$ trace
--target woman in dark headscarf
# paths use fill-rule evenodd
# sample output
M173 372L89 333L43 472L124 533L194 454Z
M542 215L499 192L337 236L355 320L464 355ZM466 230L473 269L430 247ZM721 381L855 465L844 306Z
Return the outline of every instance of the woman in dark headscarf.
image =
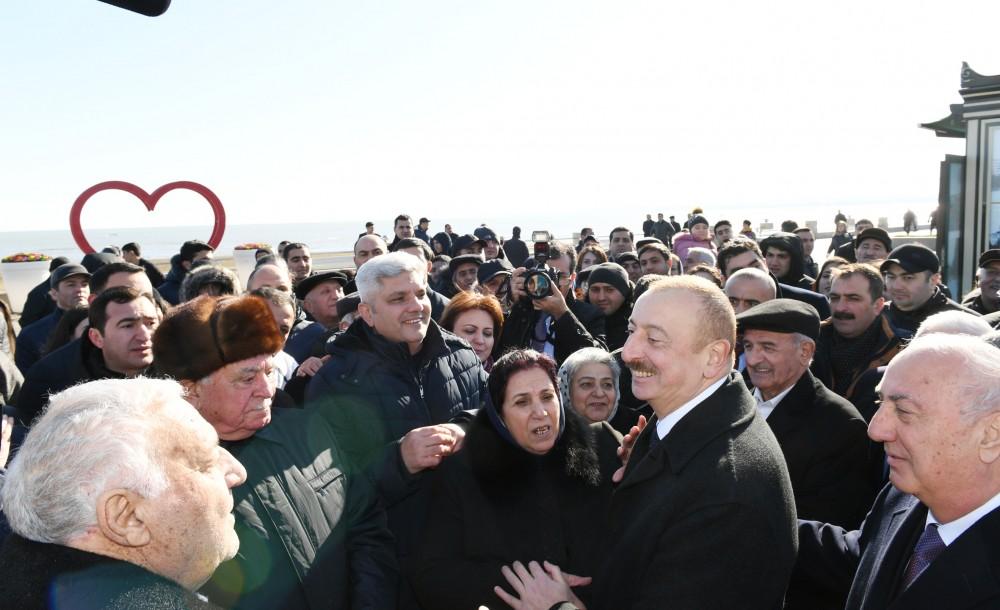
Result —
M611 475L620 465L616 453L621 437L605 422L587 425L572 409L563 408L554 360L533 350L513 350L496 361L489 379L487 403L479 412L468 431L461 452L444 460L433 476L432 499L416 564L409 567L412 581L422 606L439 610L475 608L484 605L493 608L506 607L493 592L493 587L503 582L501 567L514 561L548 561L577 576L594 576L604 536L605 514L611 493ZM575 591L585 601L587 596L585 587Z

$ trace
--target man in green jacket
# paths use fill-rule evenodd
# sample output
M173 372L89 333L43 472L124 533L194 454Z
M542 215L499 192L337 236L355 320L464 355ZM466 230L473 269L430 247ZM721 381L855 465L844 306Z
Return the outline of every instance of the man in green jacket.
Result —
M215 604L242 608L393 608L396 602L397 571L392 538L387 528L385 515L365 478L348 467L330 426L316 412L285 408L272 409L276 393L271 356L282 347L282 336L265 301L256 296L217 298L202 296L173 309L154 335L155 356L162 359L162 372L177 379L187 389L187 399L217 431L223 445L245 465L248 482L234 492L236 527L242 549L237 557L221 566L203 590Z

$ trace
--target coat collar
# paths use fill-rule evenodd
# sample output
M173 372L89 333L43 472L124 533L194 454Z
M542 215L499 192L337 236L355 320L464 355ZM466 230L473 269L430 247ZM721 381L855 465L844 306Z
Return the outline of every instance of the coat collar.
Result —
M666 467L676 474L680 472L692 458L717 437L748 425L756 415L755 402L738 374L734 370L720 388L680 420L662 441L656 435L656 416L649 422L637 440L632 455L626 468L625 478L619 488L625 488L655 476Z
M779 439L803 423L803 417L808 415L813 411L817 392L815 386L816 381L811 372L807 369L794 385L791 390L777 405L766 420L774 435Z

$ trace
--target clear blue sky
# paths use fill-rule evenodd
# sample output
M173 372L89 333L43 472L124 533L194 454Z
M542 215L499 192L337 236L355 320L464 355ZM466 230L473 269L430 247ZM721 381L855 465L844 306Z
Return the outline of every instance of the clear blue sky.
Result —
M4 230L64 228L72 200L99 180L123 179L151 189L178 178L201 181L221 195L233 223L390 218L400 211L440 218L467 216L476 205L523 215L539 209L583 210L614 207L630 217L660 207L846 204L857 206L914 201L933 206L943 154L963 152L957 141L939 139L916 124L941 118L957 102L961 61L986 74L1000 73L997 45L1000 1L964 1L726 2L383 1L175 0L166 15L151 20L92 0L9 0L0 6L0 198ZM152 216L126 197L94 199L83 218L87 227L208 223L207 207L182 194Z

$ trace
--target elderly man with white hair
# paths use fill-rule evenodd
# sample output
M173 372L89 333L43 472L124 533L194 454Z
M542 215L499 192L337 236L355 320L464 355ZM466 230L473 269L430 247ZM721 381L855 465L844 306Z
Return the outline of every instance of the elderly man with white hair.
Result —
M448 422L479 406L486 395L486 374L476 353L465 341L440 328L430 317L426 263L410 254L399 252L371 258L359 269L356 279L361 301L357 310L361 318L326 345L331 358L310 381L306 393L307 410L317 408L334 427L338 441L353 463L368 470L388 511L389 526L396 537L397 554L403 567L418 542L415 537L421 525L419 517L425 509L428 498L421 473L459 450L464 436L463 428ZM404 582L399 601L402 608L417 606Z
M234 528L232 488L244 483L246 471L231 454L221 447L215 431L183 397L183 388L174 381L139 378L126 380L100 380L79 385L52 396L47 410L37 421L10 466L2 486L2 506L13 532L0 553L0 601L8 608L213 608L193 591L205 583L221 562L235 556L240 544Z
M941 334L918 337L889 364L879 389L882 402L869 427L869 437L885 446L891 482L882 490L860 530L848 531L832 525L809 521L800 522L798 573L820 589L849 591L845 609L905 608L909 610L1000 608L1000 590L996 576L1000 568L1000 391L1000 359L996 348L977 337Z

